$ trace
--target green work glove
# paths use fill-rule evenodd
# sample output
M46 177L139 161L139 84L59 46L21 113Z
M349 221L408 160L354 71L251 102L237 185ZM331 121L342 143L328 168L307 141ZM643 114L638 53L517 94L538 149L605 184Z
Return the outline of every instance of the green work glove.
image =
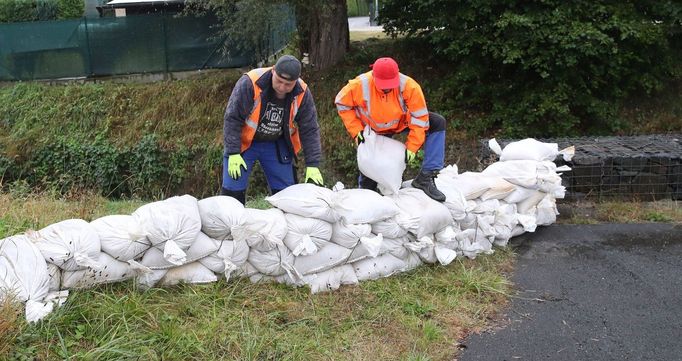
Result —
M243 158L240 154L233 154L228 157L228 174L232 179L237 180L240 176L241 178L242 166L245 172L247 169L246 164Z
M307 167L306 170L305 177L305 181L303 182L307 183L310 181L315 184L319 186L323 186L323 179L320 171L319 168L315 167Z
M405 158L405 160L406 164L413 165L417 164L416 163L416 153L411 151L408 149L406 149Z
M364 143L365 139L362 131L360 131L355 138L356 145L358 145L362 143Z

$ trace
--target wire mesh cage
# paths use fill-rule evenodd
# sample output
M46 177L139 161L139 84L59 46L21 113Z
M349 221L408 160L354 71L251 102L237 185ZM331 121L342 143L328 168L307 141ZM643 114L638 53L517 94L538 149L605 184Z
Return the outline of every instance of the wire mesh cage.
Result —
M558 166L567 165L572 169L562 174L562 183L566 188L566 201L584 200L630 200L635 201L682 200L682 134L665 135L602 137L582 137L574 138L540 139L544 142L557 143L560 149L570 146L576 146L575 154L571 161L567 162L559 158L555 161ZM497 140L503 148L514 140ZM483 159L490 159L490 150L484 150Z

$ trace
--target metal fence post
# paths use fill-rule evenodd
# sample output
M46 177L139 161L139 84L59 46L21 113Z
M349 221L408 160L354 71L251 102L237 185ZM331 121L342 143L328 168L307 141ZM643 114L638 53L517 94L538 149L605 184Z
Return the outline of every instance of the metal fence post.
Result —
M92 65L91 48L90 50L89 34L88 25L86 16L83 16L86 45L86 77L93 75Z
M166 15L165 11L162 11L162 31L164 39L164 55L165 73L167 77L169 74L168 50L168 35L166 29Z

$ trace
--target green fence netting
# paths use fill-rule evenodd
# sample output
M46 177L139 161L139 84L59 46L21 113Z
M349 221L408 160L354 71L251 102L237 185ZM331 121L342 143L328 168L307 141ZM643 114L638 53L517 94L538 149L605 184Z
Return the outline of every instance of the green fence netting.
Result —
M215 36L219 22L215 16L192 17L167 14L154 14L113 18L84 18L76 20L0 24L0 80L26 80L115 75L122 74L180 71L210 68L224 68L244 66L253 62L253 53L231 51L229 56L222 51L226 39ZM284 32L274 32L270 41L272 53L285 46L288 36L296 28L293 18L285 24Z

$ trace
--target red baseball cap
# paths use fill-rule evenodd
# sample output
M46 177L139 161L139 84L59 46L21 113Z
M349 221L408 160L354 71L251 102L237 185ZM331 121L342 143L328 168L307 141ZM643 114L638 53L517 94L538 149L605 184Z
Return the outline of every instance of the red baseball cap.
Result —
M372 69L375 85L379 90L398 88L400 84L399 70L398 65L395 60L389 57L383 57L376 60L372 66Z

